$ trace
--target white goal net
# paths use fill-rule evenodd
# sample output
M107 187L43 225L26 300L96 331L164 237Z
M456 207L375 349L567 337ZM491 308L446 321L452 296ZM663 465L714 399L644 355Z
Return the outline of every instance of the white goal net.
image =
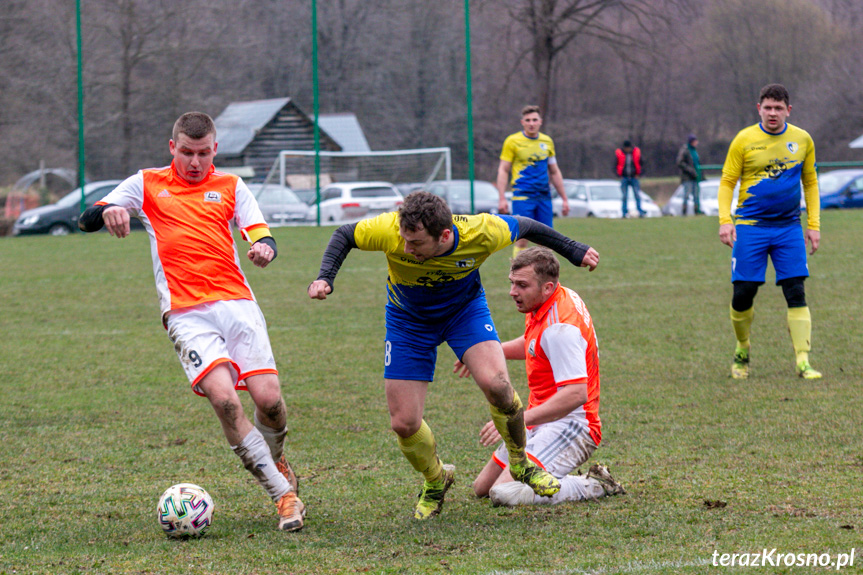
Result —
M396 185L405 184L426 184L435 180L451 180L451 152L449 147L363 152L339 152L323 151L319 152L320 169L320 183L322 187L332 182L385 181ZM283 150L266 178L266 182L275 182L277 177L280 183L295 189L306 189L315 188L315 151Z

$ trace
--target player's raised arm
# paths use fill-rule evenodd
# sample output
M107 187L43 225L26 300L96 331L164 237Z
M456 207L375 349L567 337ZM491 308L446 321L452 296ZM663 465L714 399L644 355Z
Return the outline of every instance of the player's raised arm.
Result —
M556 231L552 228L529 218L518 216L514 216L519 225L519 239L525 239L551 249L564 257L574 265L581 267L588 267L589 271L593 271L599 264L599 254L594 248L571 239Z
M309 297L313 299L325 299L328 294L332 293L335 278L341 266L351 249L358 247L354 238L355 224L346 224L335 230L323 255L321 266L317 279L310 284L307 290Z

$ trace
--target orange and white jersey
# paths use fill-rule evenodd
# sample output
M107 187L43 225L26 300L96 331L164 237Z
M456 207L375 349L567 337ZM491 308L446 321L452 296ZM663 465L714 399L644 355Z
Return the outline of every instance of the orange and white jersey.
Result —
M130 214L140 218L149 234L155 279L163 320L168 312L212 301L246 299L254 301L254 296L243 272L232 233L232 221L250 242L271 234L253 195L239 177L212 169L200 183L185 182L172 166L142 170L124 181L98 204L113 204L127 209Z
M525 315L525 347L526 367L530 392L528 408L536 407L551 398L561 386L572 384L586 384L588 398L583 406L592 439L598 446L601 439L601 424L598 412L600 391L600 378L597 339L591 317L583 301L576 292L559 284L551 297L537 310Z

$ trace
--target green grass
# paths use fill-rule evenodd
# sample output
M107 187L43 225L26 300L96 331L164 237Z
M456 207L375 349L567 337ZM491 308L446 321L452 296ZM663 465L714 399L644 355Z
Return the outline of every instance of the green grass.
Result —
M457 480L440 518L422 524L410 518L420 480L400 454L389 426L381 380L385 267L382 255L352 252L338 277L334 294L324 303L305 297L332 228L281 228L274 231L282 253L270 269L246 271L267 318L289 412L288 452L302 480L302 496L310 508L305 530L294 535L276 532L274 507L229 449L207 402L191 392L160 321L146 236L138 232L122 242L105 235L0 239L1 365L4 375L0 416L0 574L514 573L703 573L712 571L712 553L745 553L775 548L785 553L857 553L856 565L842 572L861 572L863 516L860 384L863 360L860 247L863 243L863 211L824 213L822 247L811 260L807 294L813 317L813 364L825 379L809 383L796 377L781 292L769 278L756 300L751 380L740 382L728 378L734 341L728 316L730 250L719 243L715 218L560 221L558 229L599 249L603 260L597 272L565 267L562 281L582 294L596 323L601 349L603 443L593 458L608 465L630 494L596 502L513 510L496 508L471 496L470 483L490 455L477 436L489 413L475 384L451 376L452 352L441 347L438 371L427 400L425 417L436 433L442 458L458 466ZM162 535L154 515L159 495L168 485L185 480L209 490L218 507L212 532L202 540L171 542ZM490 258L481 271L501 336L518 336L524 320L508 299L507 250ZM526 397L524 368L511 362L513 382ZM772 567L760 572L801 574L806 568ZM704 501L726 503L710 509Z

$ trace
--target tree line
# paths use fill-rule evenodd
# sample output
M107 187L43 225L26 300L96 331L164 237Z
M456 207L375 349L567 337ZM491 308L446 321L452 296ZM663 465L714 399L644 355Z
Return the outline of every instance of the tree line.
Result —
M757 121L755 105L759 88L769 82L783 82L791 91L793 111L789 120L813 134L819 160L861 160L846 144L863 132L862 44L857 39L863 25L863 3L850 0L470 0L474 142L477 178L493 180L503 138L519 129L519 109L530 102L543 106L546 132L554 138L564 177L610 177L613 151L626 138L642 147L647 175L673 175L675 152L690 132L699 135L702 163L721 163L736 131ZM168 163L167 144L173 120L184 111L202 110L216 117L230 102L289 96L309 115L313 112L311 2L303 0L82 0L82 47L87 175L91 179L127 176L139 168ZM355 112L373 149L451 146L457 176L467 174L467 99L464 0L331 0L317 3L320 112ZM50 167L77 167L77 47L74 3L51 0L2 0L0 8L0 184L9 184L44 161Z

